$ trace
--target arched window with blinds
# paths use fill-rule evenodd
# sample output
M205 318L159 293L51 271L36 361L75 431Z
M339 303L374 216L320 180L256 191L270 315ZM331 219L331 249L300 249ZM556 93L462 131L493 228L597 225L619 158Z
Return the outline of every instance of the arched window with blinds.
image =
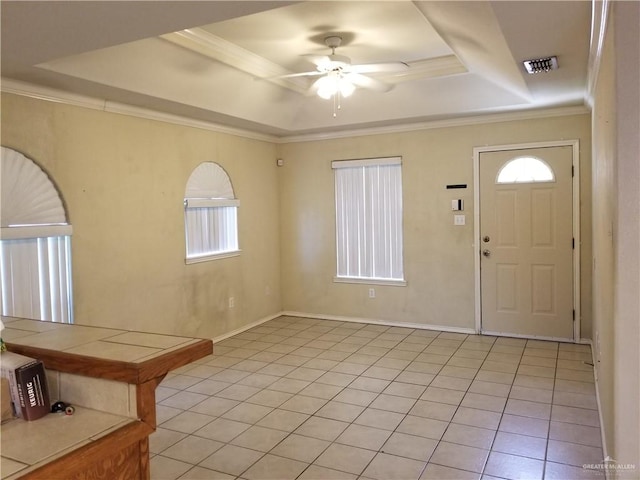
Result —
M72 231L61 195L49 176L34 162L19 152L1 146L1 174L0 253L1 307L2 315L69 323L73 322L72 276L71 263L71 237Z
M237 213L240 202L236 199L232 184L225 170L218 163L208 162L203 162L193 171L188 180L184 198L185 216L186 263L195 263L239 254Z

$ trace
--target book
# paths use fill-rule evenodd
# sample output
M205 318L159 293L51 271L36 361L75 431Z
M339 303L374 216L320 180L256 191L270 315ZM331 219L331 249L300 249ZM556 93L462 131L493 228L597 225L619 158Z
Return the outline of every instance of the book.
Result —
M2 376L9 380L11 396L16 416L21 417L29 421L38 419L50 412L50 402L47 382L44 365L41 361L11 352L2 352L0 359Z

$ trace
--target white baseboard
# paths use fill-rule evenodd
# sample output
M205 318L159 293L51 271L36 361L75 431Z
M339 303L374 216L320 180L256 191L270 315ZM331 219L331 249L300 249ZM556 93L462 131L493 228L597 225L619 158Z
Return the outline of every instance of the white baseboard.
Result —
M428 330L436 330L453 333L474 334L477 332L472 328L456 327L448 326L402 322L397 322L375 319L341 316L289 311L284 311L280 314L287 316L320 319L346 322L357 323L364 323L396 327L410 328Z
M581 339L580 343L584 343L590 345L592 355L593 371L595 386L597 407L599 419L601 436L601 440L603 455L603 459L609 458L605 432L605 425L603 421L603 416L599 390L600 392L598 377L598 372L596 366L596 353L593 345L593 341L589 339ZM610 476L610 471L606 469L604 470L605 476L605 480L609 480Z
M283 314L282 312L278 312L278 313L270 315L234 330L213 338L211 339L214 344L233 336L260 325L266 322L282 316Z
M296 317L359 323L367 323L380 325L429 330L437 330L447 332L469 334L476 334L475 330L471 328L456 327L437 325L387 321L374 319L329 315L290 311L282 311L277 313L267 316L219 336L211 338L214 344L267 322L282 316L289 316Z

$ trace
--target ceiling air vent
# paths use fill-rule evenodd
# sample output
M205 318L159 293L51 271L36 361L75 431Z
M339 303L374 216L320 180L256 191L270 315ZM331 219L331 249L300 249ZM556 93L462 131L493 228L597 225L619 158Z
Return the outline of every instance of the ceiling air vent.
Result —
M557 57L553 56L551 57L536 59L528 60L523 62L526 70L530 74L535 74L543 72L548 72L557 69L558 67Z

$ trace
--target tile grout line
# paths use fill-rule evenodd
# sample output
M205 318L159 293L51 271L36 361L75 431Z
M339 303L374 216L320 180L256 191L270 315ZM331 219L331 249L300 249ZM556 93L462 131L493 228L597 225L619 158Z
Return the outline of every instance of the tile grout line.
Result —
M307 421L315 415L319 409L313 414L309 415L309 418L308 418L300 425L290 432L289 431L286 437L285 437L279 442L270 449L269 452L264 452L262 456L244 470L238 477L240 477L256 464L259 461L267 455L271 451L283 442L290 435L294 433L296 429L303 425ZM311 462L308 462L308 463L307 467L297 476L295 477L297 478L301 475L309 468L310 468L319 457L335 442L331 441L321 453ZM300 348L314 341L318 338L324 335L325 334L323 334L313 339L309 339L309 341L303 344ZM301 368L307 363L312 360L317 358L319 354L314 357L310 357L310 360L309 360L296 368ZM324 404L326 405L328 403L340 393L341 392L337 392L336 394L329 399L325 399L328 401ZM286 457L280 457L282 458L286 458L290 460L293 460ZM305 329L301 331L305 331L309 329ZM340 391L344 390L344 387L340 390ZM287 376L284 376L280 378L284 378ZM307 437L310 438L316 438L314 437ZM363 325L363 329L365 326L367 325ZM276 409L280 407L278 407L273 408ZM328 369L325 373L329 371ZM311 382L310 384L311 384L315 382ZM324 418L322 417L317 417L320 418ZM324 407L320 407L320 409L322 408ZM236 438L238 437L234 437L234 439ZM293 371L296 369L292 370Z
M378 392L370 392L372 393L376 393L376 396L365 406L364 407L363 411L358 414L354 419L349 422L344 422L349 424L331 443L323 450L323 452L318 455L309 465L308 469L323 453L333 445L336 441L349 427L350 426L355 425L359 426L361 425L357 424L354 423L367 408L371 408L370 405L374 403L376 399L380 397L384 391L383 389L382 391ZM338 392L325 403L325 405L332 401L343 391L359 378L361 378L362 377L362 373L366 372L369 368L373 367L378 361L385 357L389 352L386 353L381 355L378 359L378 360L368 365L367 364L368 368L358 375L348 384L342 387L342 389ZM377 455L377 454L381 452L380 448L382 448L388 439L395 432L395 428L389 436L377 451L371 450L369 451L375 452L374 456L371 459L358 475L362 475L373 461ZM366 344L361 345L360 348L353 353L354 354L364 348L371 343L376 340L386 332L390 329L388 328L385 330L380 332L377 336L370 339L369 340ZM379 380L388 381L389 381L389 385L406 369L403 369L395 376L391 380L381 379ZM389 351L396 347L397 347L398 344L402 342L402 340L399 340L394 347L390 347ZM420 353L426 349L428 345L427 343ZM331 420L337 420L327 417L317 417L320 418L327 418ZM416 402L417 404L418 399L416 399L413 404L414 406ZM376 377L363 377L365 378L372 378L377 379ZM408 414L409 413L405 414L404 415L405 419ZM359 447L353 446L352 447L357 448L361 448L363 447ZM345 361L350 357L345 357ZM312 417L315 416L315 413L310 416ZM323 408L325 407L321 407L318 411ZM416 358L419 354L419 352L416 356ZM411 335L409 334L404 337ZM377 428L375 427L369 427L372 428ZM409 458L407 457L401 457L404 458ZM352 473L350 472L344 472L347 473ZM364 450L370 450L368 449L364 448L366 449ZM430 343L434 340L432 340L429 343ZM380 347L383 348L387 348L385 347ZM344 403L342 402L337 402L340 403ZM342 340L346 340L346 338ZM357 406L361 406L363 405L359 405ZM300 475L302 475L303 471ZM330 369L328 372L331 371ZM357 331L361 329L356 330Z
M434 456L433 455L438 446L439 446L450 427L456 414L459 410L462 405L467 394L474 392L469 392L470 387L476 379L480 371L491 351L497 340L494 336L494 340L491 344L491 348L487 351L485 356L482 362L478 368L475 374L466 390L464 390L464 394L457 406L446 428L437 444L435 449L430 458ZM472 472L474 473L478 473L478 475L482 476L491 450L489 449L487 454L487 458L484 460L481 472ZM450 360L460 349L460 347L464 344L464 340L452 354L451 353ZM499 421L494 434L494 440L497 433L497 428L499 425ZM440 465L448 468L452 468L452 467L444 465ZM427 468L428 461L423 470ZM469 335L468 335L465 340L469 338ZM478 448L477 446L472 448ZM442 368L444 368L445 364Z
M548 458L551 430L551 424L553 412L553 408L556 391L555 389L556 385L559 351L559 343L556 347L556 354L554 368L553 388L551 398L550 410L549 415L549 425L547 433L545 453L544 454L543 472L542 473L544 479L546 474Z
M421 470L418 478L421 478L428 466L432 458L450 426L454 417L458 410L464 398L464 394L460 401L456 407L447 426L440 437L437 441L436 445ZM463 340L458 347L450 356L447 364L450 360L460 348L464 342ZM440 369L438 372L438 375L446 365L446 362ZM465 396L470 387L473 381L469 385L469 386L465 392ZM477 371L473 378L477 377ZM470 337L469 336L465 337L465 340ZM436 375L432 381L438 376ZM478 372L480 369L478 367Z
M417 397L411 406L404 415L403 419L398 423L389 436L381 446L364 469L361 471L360 477L366 470L371 463L376 457L378 453L386 453L381 450L394 433L403 433L401 432L397 432L397 430L400 425L409 415L409 413L415 406L428 387L430 385L426 385L424 390L421 396ZM435 451L440 440L436 440L438 442L429 456L426 460L417 478L421 477L428 464L430 459ZM432 344L435 339L439 337L442 332L441 332L435 337L427 337L431 338L428 344L418 353L416 355L412 361L413 361L421 354ZM403 372L406 371L406 365L405 368L400 371L393 379L390 384ZM376 399L383 393L380 392L376 398ZM442 366L441 366L438 372L442 371ZM435 380L435 377L437 374L433 376ZM370 404L376 400L374 399ZM432 379L429 384L434 380ZM403 458L409 458L407 457L400 457ZM402 342L397 342L400 343ZM426 437L421 437L424 438ZM410 459L413 460L415 459Z
M376 399L380 397L380 396L384 390L383 390L379 392L370 392L372 393L376 393L376 396L365 406L364 407L363 411L350 422L349 421L349 426L348 426L337 436L335 440L331 442L331 444L326 448L328 449L331 445L335 443L338 438L352 425L360 425L358 424L354 424L355 420L357 420L360 416L365 411L369 408L371 408L370 405L374 403ZM359 477L362 476L368 467L373 461L377 455L382 450L380 450L388 440L395 431L395 429L394 429L389 436L375 453L373 457L371 459L364 467L359 474L355 474ZM368 365L369 368L368 368L362 372L361 374L357 375L355 379L344 387L341 391L341 392L345 390L347 388L354 382L358 379L362 377L362 374L363 373L365 372L370 368L375 365L375 363L386 356L386 354L384 354L375 362L372 364ZM359 348L354 354L377 339L388 330L389 329L382 331L379 335L373 338L368 342ZM393 379L389 380L389 385L401 374L404 370L403 368ZM328 401L331 401L340 393L338 393L330 400ZM402 342L400 341L399 340L396 344L396 345ZM374 378L375 380L375 377L363 377L366 378ZM353 446L351 447L358 448L362 448ZM346 357L345 362L348 358L350 357ZM417 398L415 403L414 401L414 406L417 401ZM427 348L428 344L424 347ZM405 419L407 415L408 414L405 414ZM388 350L392 350L394 348L392 348ZM369 427L372 428L377 428L375 427ZM352 473L350 472L344 472L347 473ZM416 357L419 355L417 353ZM424 351L424 349L420 351ZM398 425L401 423L400 421ZM319 458L319 456L315 459ZM380 379L383 380L385 379Z
M513 378L508 391L504 406L500 414L500 418L498 422L494 436L490 446L488 454L482 469L481 476L485 474L486 468L490 457L493 450L498 433L508 404L517 374L519 368L526 349L526 342L525 342L516 367L516 371L513 375ZM488 357L492 350L495 345L496 340L492 345L492 347L487 356ZM484 364L486 362L486 358Z

